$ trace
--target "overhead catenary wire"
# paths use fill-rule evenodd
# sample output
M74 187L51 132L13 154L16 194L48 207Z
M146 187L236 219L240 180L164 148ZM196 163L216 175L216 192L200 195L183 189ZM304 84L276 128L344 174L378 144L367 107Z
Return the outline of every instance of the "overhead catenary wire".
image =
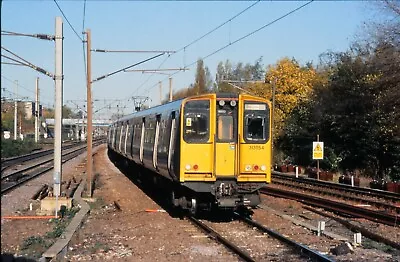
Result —
M266 24L251 32L239 38L234 41L227 44L216 50L205 56L200 58L200 59L204 60L216 54L230 46L235 44L241 41L267 27L272 25L277 22L298 11L303 8L315 1L313 0L312 0L290 11ZM168 79L168 78L181 72L182 71L179 71L172 73L169 77L165 78L160 82L162 82ZM189 67L190 67L196 64L198 60L197 60L187 65L184 66ZM152 86L146 90L147 92L152 89L159 84L157 83Z
M26 66L30 67L37 71L46 75L54 79L54 75L48 71L47 71L42 68L38 67L19 56L12 52L8 49L2 46L1 49L2 49L11 54L20 59L24 62L25 62ZM23 63L17 60L14 60L21 63L22 65Z
M238 17L247 11L260 2L260 0L257 1L241 11L235 15L216 27L199 37L192 41L188 44L179 49L175 52L173 54L179 53L180 51L185 50L192 45L197 42L214 32L225 25ZM151 74L142 84L141 83L137 89L129 96L127 97L129 98L133 95L139 92L139 88L140 90L154 75L155 74ZM160 69L162 65L167 61L170 56L169 56L160 64L161 65L157 68ZM158 85L158 83L151 87L152 88L156 85ZM171 76L173 75L172 73Z
M25 87L20 84L18 84L18 87L22 87L21 88L26 90L34 94L35 94L35 91L29 89ZM12 80L8 78L3 75L1 75L1 77L8 81L9 81L9 82L14 84L15 82Z
M275 23L292 14L301 9L305 7L314 1L315 0L312 0L304 4L277 18L272 21L253 31L241 37L230 43L229 43L222 47L218 49L213 52L202 58L204 60L213 55L223 50L231 45L235 44L240 41L247 38L248 37L269 26L270 26ZM191 66L197 63L197 60L192 63L187 66Z
M134 92L125 99L128 99L128 102L131 98L131 97L138 93L140 88L141 88L156 74L151 74L143 83L138 86ZM160 64L157 69L158 70L162 67L165 62L169 59L170 55L166 57Z
M225 25L238 17L260 2L260 0L259 0L249 6L235 15L218 26L206 33L191 42L178 50L174 52L167 52L174 54L186 49L187 48L197 42L214 32ZM138 93L141 88L153 77L155 73L153 74L152 74L141 84L139 86L133 93L123 100L127 99L129 101L134 94ZM101 52L140 52L138 51L131 51L127 50L123 51L118 51L99 49L95 49L92 51ZM170 56L170 53L169 56L159 65L158 69L160 69L163 64L167 61ZM154 51L146 51L148 52L156 52ZM157 51L160 52L162 51Z
M95 52L106 53L164 53L171 54L169 53L174 53L177 51L161 50L115 50L97 49L92 49L91 51Z
M30 66L27 64L22 62L10 57L6 55L4 55L2 54L1 56L12 61L16 62L16 65L25 66Z
M18 87L30 92L31 93L36 94L36 92L32 90L27 88L19 83L18 86ZM1 77L13 84L15 84L15 82L2 74ZM42 91L41 97L42 97L49 99L53 99L49 97L45 95L44 96Z
M183 47L177 50L177 52L184 50L195 43L199 41L210 34L214 32L225 25L241 15L260 2L260 0L257 1L240 12L235 15L218 26L206 33L199 37Z
M147 59L146 59L134 64L123 68L115 71L111 73L104 75L95 79L91 81L92 83L100 80L113 75L123 71L125 70L141 64L147 62L165 54L166 53L163 53L156 55Z
M30 34L20 33L8 31L3 31L2 29L1 34L1 35L12 36L23 36L36 38L44 40L49 40L51 41L55 39L55 37L51 35L43 34Z
M23 64L19 63L5 62L2 61L1 64L11 65L20 66L26 66Z
M72 25L69 21L68 19L59 5L56 0L54 0L55 3L60 11L64 18L67 22L68 24L75 34L80 40L81 41L83 41L82 37L80 37L78 33L76 31Z

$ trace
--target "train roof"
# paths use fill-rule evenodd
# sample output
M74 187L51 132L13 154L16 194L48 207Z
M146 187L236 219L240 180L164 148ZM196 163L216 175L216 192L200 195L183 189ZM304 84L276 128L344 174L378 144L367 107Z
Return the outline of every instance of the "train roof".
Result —
M181 99L174 101L166 103L167 104L160 105L132 113L121 118L114 122L114 123L129 120L134 117L139 117L156 114L168 111L178 110L184 99Z
M113 122L113 124L119 122L127 121L134 117L141 117L149 115L153 115L165 112L167 112L175 110L179 110L181 105L185 99L190 98L194 98L198 96L194 95L189 97L180 99L175 101L169 102L165 104L159 105L146 109L136 112L132 113L128 115L124 116L116 121ZM218 99L219 98L238 98L240 94L236 93L215 93ZM252 95L247 95L251 97L257 97ZM213 93L208 93L211 94L215 94Z

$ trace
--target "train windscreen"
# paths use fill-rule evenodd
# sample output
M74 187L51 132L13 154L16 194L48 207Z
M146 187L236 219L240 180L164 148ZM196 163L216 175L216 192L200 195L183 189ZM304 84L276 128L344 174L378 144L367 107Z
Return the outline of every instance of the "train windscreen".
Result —
M184 131L183 136L184 140L188 143L195 143L208 142L209 138L210 106L210 100L195 100L193 101L189 101L185 104L184 109Z

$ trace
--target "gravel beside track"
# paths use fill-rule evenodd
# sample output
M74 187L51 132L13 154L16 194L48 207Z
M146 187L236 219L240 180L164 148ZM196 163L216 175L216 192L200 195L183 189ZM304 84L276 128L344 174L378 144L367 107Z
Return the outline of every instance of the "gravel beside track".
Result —
M241 261L220 244L211 239L191 223L174 214L168 207L160 205L142 191L139 184L134 183L108 160L106 144L98 147L94 159L94 173L96 178L93 196L96 202L90 202L91 212L70 244L65 261ZM260 208L255 210L253 217L256 221L276 230L292 239L324 253L341 242L324 237L318 237L309 230L284 219L277 215ZM52 230L53 225L47 220L2 220L1 235L1 244L2 252L8 252L19 255L27 255L25 250L21 250L21 244L26 237L43 235ZM256 230L247 229L236 221L216 223L216 227L226 228L228 234L240 242L253 242L258 248L252 251L259 261L293 261L293 257L281 250L288 250L279 242L263 247L263 240L268 237L258 233L259 237L249 233ZM34 209L39 207L39 202L29 199L44 183L52 184L52 171L39 178L29 181L27 185L12 191L2 197L2 216L34 215L35 211L29 211L29 204L33 203ZM351 239L353 233L338 224L302 208L301 204L289 200L263 196L263 204L291 216L315 225L318 220L327 220L327 229ZM333 257L338 261L397 261L400 257L398 253L389 253L371 246L367 241L363 240L364 248L358 246L353 254ZM85 154L63 165L63 180L67 180L74 176L78 181L85 176ZM29 253L29 257L37 258L42 255Z

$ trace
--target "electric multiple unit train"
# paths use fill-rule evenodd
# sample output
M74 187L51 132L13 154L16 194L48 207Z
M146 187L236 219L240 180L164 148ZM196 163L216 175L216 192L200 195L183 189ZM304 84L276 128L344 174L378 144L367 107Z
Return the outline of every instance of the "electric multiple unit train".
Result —
M155 177L163 176L169 183L172 203L185 209L195 212L200 208L216 207L222 209L235 209L242 206L256 207L260 202L259 189L271 182L271 107L269 101L261 98L244 94L216 93L189 97L131 114L120 119L110 126L108 134L108 150L117 159L132 162L154 172Z

